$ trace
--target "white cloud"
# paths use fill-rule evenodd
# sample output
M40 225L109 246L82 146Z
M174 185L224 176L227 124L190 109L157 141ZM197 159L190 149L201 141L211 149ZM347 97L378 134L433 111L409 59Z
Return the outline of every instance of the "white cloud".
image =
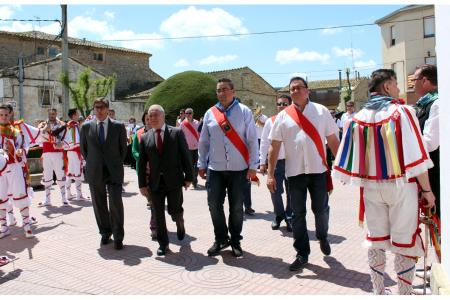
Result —
M133 49L147 51L145 50L150 50L159 49L163 47L163 43L159 34L155 33L136 33L131 30L112 31L103 35L100 39L109 40L131 40L129 41L118 41L120 44L120 46Z
M351 58L353 54L353 58L357 58L361 57L364 53L363 50L356 48L345 48L333 47L332 50L334 54L338 57L346 57Z
M202 59L199 61L199 65L206 65L219 64L223 64L232 61L236 60L239 57L236 55L229 55L219 56L211 55L207 57Z
M176 67L186 67L190 65L190 64L186 59L182 58L183 59L179 59L174 65Z
M308 51L302 52L297 48L293 48L288 50L278 50L276 54L275 60L279 63L283 65L283 64L287 64L296 61L319 61L325 64L330 58L330 54L322 54L315 51Z
M331 35L342 32L342 28L326 28L322 30L322 34L327 35Z
M185 9L182 9L170 16L169 18L162 22L160 28L161 32L165 33L170 37L175 37L213 35L244 34L249 32L240 19L219 8L213 8L209 10L203 9L198 9L193 6L191 6Z
M79 15L69 21L68 27L68 31L70 36L78 37L82 37L84 32L84 34L93 34L103 36L109 34L112 30L111 26L109 25L107 21L93 19L92 17Z
M105 10L104 15L105 17L109 19L113 19L115 18L115 14L114 12L106 11Z
M0 6L0 18L3 19L10 19L13 15L13 11L10 6Z
M356 68L374 68L376 66L376 62L373 60L371 59L367 61L356 61L354 64Z

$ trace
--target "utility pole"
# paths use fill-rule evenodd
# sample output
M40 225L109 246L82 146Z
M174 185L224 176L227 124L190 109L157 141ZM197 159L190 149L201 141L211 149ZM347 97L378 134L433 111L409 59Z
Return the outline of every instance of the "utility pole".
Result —
M66 76L68 76L68 38L67 15L67 5L63 4L61 5L62 13L62 39L61 37L62 45L62 73ZM65 116L69 108L69 91L67 87L62 84L62 110L61 115Z
M23 92L24 72L24 63L23 54L21 53L18 60L19 70L19 79L18 77L19 85L19 119L25 118L24 117L24 109L23 105L24 105L23 96Z
M339 92L341 92L342 88L342 70L339 69L338 71L339 73Z

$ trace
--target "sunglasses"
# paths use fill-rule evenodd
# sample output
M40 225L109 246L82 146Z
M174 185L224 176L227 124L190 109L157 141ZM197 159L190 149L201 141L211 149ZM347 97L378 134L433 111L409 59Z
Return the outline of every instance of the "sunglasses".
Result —
M277 106L282 106L286 107L290 104L289 103L281 102L282 103L277 103Z
M185 114L189 114L189 115L193 113L191 112L185 112Z

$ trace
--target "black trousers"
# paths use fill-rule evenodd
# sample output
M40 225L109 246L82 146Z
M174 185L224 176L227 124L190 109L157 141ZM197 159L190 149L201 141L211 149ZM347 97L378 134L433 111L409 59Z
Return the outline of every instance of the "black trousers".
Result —
M173 221L175 221L183 216L183 198L182 187L174 189L167 189L163 176L161 176L158 190L154 191L150 191L151 197L153 203L156 221L157 231L157 239L159 244L163 247L169 244L168 234L165 217L165 200L167 197L167 202L168 212L171 217Z
M99 182L101 183L89 184L90 192L94 210L94 212L99 231L102 236L107 235L113 235L115 241L122 241L124 237L124 212L122 198L122 184ZM107 190L108 192L109 199L107 199Z
M198 149L194 149L196 150L189 150L189 152L190 152L193 165L194 175L193 184L196 185L198 181L197 179L198 175L198 168L197 164L198 160Z

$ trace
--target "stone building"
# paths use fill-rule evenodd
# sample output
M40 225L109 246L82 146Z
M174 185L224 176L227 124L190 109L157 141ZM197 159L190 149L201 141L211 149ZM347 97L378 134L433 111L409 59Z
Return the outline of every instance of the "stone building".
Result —
M323 105L330 109L336 109L339 111L345 111L345 102L344 98L345 92L340 92L340 83L338 79L333 79L329 80L324 80L308 81L308 87L310 91L310 99L315 102ZM355 109L359 110L364 102L368 99L368 78L362 77L357 79L350 79L350 83L352 91L351 98L355 103ZM278 91L278 94L289 94L289 85ZM346 80L342 80L342 90L346 90L348 84Z
M90 67L108 76L118 75L115 90L117 96L132 94L153 87L164 79L149 68L149 62L151 54L131 49L107 45L86 40L68 37L69 56ZM35 62L54 57L61 52L61 39L53 35L38 31L20 32L14 32L0 31L0 69L12 67L17 65L19 55L22 54L25 58L25 63Z
M264 79L247 66L245 67L227 70L216 71L207 73L218 79L223 78L228 78L233 81L236 95L240 100L250 108L255 109L257 105L260 106L264 106L263 113L268 116L276 115L276 103L277 91Z
M408 5L374 22L380 26L382 38L382 55L384 67L393 69L396 73L401 97L406 98L409 104L415 104L417 97L414 92L412 78L417 66L425 64L436 64L436 49L434 5Z
M27 64L24 67L25 78L23 84L23 118L30 123L47 118L47 112L48 108L56 108L60 117L67 120L67 112L62 112L62 85L59 80L61 69L61 55L57 57ZM18 67L12 67L0 70L0 103L10 103L14 105L17 112L15 117L19 118L19 92ZM69 58L69 80L72 82L77 82L78 74L88 67L88 66L73 58ZM101 72L92 68L91 79L98 79L106 76ZM114 90L109 98L114 100ZM74 103L70 103L70 107L75 107Z

